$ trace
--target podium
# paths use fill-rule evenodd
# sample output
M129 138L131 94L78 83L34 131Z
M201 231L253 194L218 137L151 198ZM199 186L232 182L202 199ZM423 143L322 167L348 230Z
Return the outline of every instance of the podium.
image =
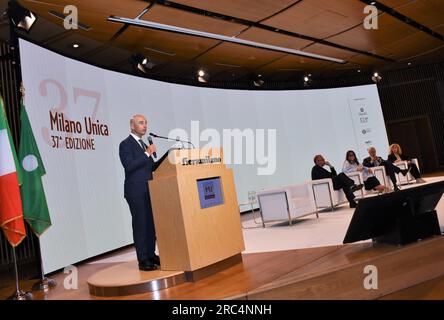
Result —
M241 261L241 252L245 249L232 170L227 168L223 162L223 150L218 148L212 149L182 149L170 150L167 157L159 165L153 175L153 180L149 181L149 187L156 231L157 242L162 270L183 271L189 275L198 274L199 270L209 274L212 267L222 269L234 263Z

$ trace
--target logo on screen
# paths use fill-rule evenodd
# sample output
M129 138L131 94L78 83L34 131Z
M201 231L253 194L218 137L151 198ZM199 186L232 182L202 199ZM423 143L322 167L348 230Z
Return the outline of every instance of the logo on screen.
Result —
M215 192L213 186L213 182L207 182L206 184L205 182L203 186L204 190L204 196L205 200L214 199L216 197Z

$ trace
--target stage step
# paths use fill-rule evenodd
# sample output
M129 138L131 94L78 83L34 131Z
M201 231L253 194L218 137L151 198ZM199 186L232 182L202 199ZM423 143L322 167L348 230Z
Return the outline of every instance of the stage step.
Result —
M124 296L156 291L178 285L186 281L184 271L165 271L161 270L149 271L139 271L137 261L130 261L99 271L87 279L90 294L103 297L120 296Z

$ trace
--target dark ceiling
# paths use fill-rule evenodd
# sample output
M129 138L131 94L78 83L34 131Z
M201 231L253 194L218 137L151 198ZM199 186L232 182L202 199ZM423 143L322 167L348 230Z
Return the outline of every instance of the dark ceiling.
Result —
M362 72L382 71L444 60L444 0L381 0L377 1L355 0L193 0L156 1L124 0L119 1L99 0L86 1L78 0L57 1L53 0L20 0L19 4L35 13L39 17L29 33L18 31L21 36L61 54L108 69L133 74L137 72L131 63L131 54L138 53L149 58L152 63L144 76L176 82L195 78L197 70L202 69L209 75L212 81L241 81L250 79L254 75L261 74L263 79L270 81L292 81L301 76L311 74L313 78L326 78L341 77ZM151 29L107 21L108 17L115 16L134 19L147 9L139 19L196 30L342 59L345 63L333 62L211 39ZM67 30L63 28L63 13L65 5L75 5L78 9L79 21L85 29ZM366 30L363 25L365 5L375 2L378 10L378 30ZM4 18L0 23L0 37L8 38L8 21ZM0 0L0 8L7 8L7 1ZM73 48L74 43L79 44L78 48Z

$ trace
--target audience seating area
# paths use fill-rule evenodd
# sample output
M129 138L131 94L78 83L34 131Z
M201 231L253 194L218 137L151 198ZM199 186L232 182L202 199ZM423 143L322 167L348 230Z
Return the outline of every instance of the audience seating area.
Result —
M319 210L329 208L333 211L335 207L348 201L347 200L342 190L334 190L332 180L328 179L312 180L302 184L285 186L276 188L257 191L256 195L262 221L262 226L265 227L267 223L286 222L290 225L294 219L311 214L315 214L319 218ZM382 184L390 189L394 188L383 166L372 168L375 175ZM397 177L399 185L410 183L415 180L409 173L406 177L399 173ZM361 172L355 172L347 174L356 184L363 184L363 177ZM377 194L377 191L367 190L363 188L355 193L357 199L367 196ZM407 166L406 162L396 164L403 169ZM413 159L414 162L418 165L417 159Z

